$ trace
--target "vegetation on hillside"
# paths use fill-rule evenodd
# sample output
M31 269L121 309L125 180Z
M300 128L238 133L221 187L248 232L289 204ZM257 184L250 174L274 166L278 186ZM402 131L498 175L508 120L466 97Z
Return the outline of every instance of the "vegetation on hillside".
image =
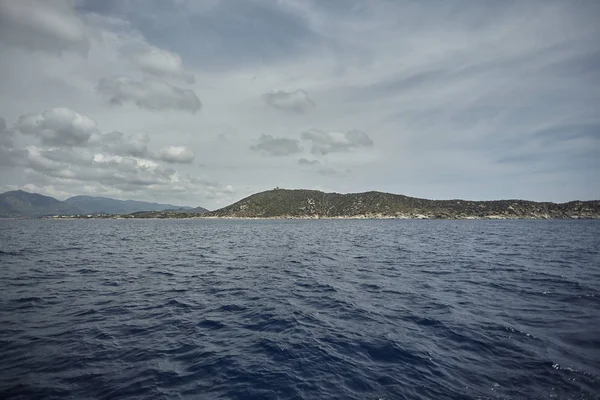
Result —
M600 218L600 201L576 201L562 204L516 200L480 201L458 200L430 200L373 191L364 193L348 194L328 193L312 190L293 190L276 189L252 195L224 208L205 214L209 217L305 217L320 218L355 217L435 218L443 219L454 218Z

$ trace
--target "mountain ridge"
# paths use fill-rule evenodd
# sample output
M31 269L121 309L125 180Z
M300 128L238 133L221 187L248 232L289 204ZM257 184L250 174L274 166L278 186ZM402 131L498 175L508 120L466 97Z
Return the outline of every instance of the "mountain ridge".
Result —
M97 214L129 214L137 212L156 211L189 212L203 212L208 211L201 207L178 206L170 204L165 204L132 200L119 200L105 197L85 196L74 196L62 201L56 199L52 197L20 190L4 192L0 194L0 218L30 218L45 217L55 215L62 215L67 216Z
M15 190L0 194L0 217L7 217L12 218L28 216L36 217L53 214L66 214L70 213L74 214L81 213L82 210L73 206L60 201L52 197L43 195L36 193L32 193L21 190Z
M97 213L112 214L127 214L142 211L154 211L175 210L184 209L189 211L193 207L184 206L180 206L169 204L164 204L153 202L130 200L121 200L98 196L93 196L77 195L64 200L64 203L70 204L82 209L89 214Z

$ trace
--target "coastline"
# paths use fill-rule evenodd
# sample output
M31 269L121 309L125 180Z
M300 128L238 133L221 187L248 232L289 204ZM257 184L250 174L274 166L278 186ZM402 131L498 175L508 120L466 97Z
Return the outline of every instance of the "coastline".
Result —
M158 216L146 217L112 216L104 216L100 217L90 216L53 216L38 218L1 218L4 219L24 219L61 220L600 220L600 216L571 216L553 217L545 215L541 216L502 216L498 215L480 216L437 217L424 215L408 216L363 215L351 216L291 216L257 217L225 216L203 216L188 216L184 217L168 216L162 217Z

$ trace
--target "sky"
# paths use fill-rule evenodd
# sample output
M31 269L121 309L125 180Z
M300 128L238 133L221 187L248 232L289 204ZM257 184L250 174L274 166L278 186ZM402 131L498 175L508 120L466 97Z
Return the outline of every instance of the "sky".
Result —
M433 199L522 199L559 202L600 198L600 0L465 1L461 0L394 1L380 0L0 0L0 191L22 189L63 199L77 194L219 208L251 194L276 187L315 189L343 193L375 190Z

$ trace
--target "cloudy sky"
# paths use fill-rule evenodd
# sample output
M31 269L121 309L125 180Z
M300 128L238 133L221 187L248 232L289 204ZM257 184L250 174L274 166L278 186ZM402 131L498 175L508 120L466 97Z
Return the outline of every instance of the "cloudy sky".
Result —
M277 187L349 192L377 190L436 199L459 198L478 199L519 198L556 201L600 199L600 1L531 0L527 1L245 0L0 0L0 192L19 188L63 198L78 194L137 199L218 208L255 192Z

